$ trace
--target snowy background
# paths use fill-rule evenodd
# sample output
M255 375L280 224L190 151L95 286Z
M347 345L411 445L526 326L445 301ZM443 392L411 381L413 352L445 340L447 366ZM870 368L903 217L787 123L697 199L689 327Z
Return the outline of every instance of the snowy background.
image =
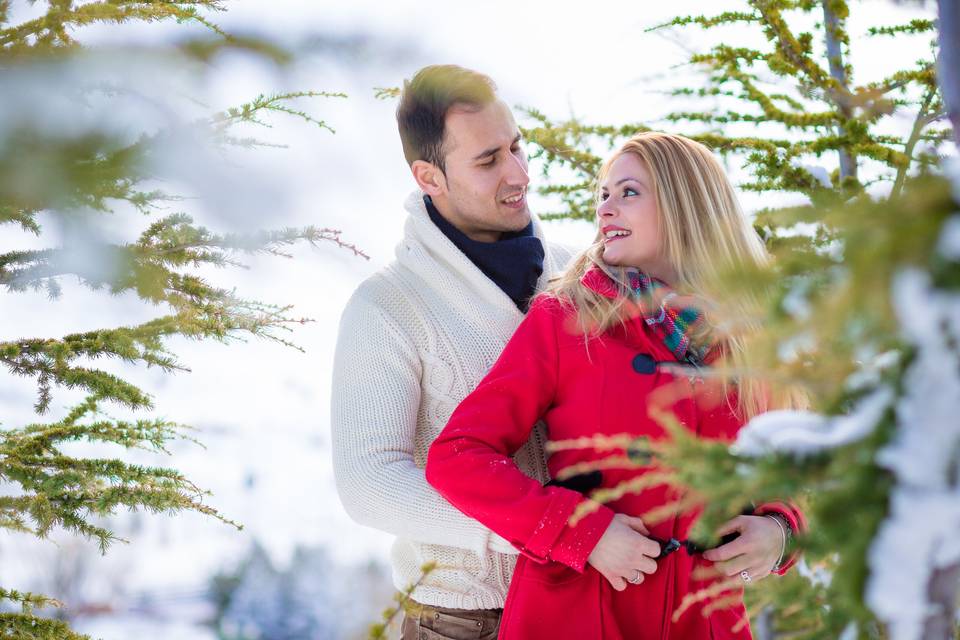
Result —
M0 534L0 585L63 597L77 629L101 638L203 639L217 636L204 622L212 616L218 590L230 585L236 629L242 629L251 610L267 621L279 611L299 610L312 620L286 622L285 637L359 638L389 603L392 591L386 562L390 536L352 523L338 503L330 466L329 407L330 372L340 311L358 283L390 260L405 218L400 203L413 187L396 132L393 100L376 100L373 87L395 87L424 64L457 63L492 75L508 104L534 106L555 119L575 115L595 123L650 122L679 106L661 92L699 77L671 67L705 46L694 29L671 35L643 31L678 14L716 12L739 5L729 2L630 3L601 0L564 7L548 2L450 2L427 5L410 2L328 2L235 0L214 20L231 32L257 31L306 49L296 65L282 70L238 53L217 57L191 89L212 111L239 104L261 93L309 89L346 92L350 97L303 102L303 108L336 128L335 135L285 117L271 118L274 128L255 132L262 140L289 145L287 149L263 149L230 157L230 170L210 183L233 194L203 193L204 200L171 205L218 231L312 225L335 227L371 257L365 261L333 246L294 247L292 260L274 257L246 259L252 269L212 272L209 277L249 298L295 306L293 314L315 319L290 336L306 353L263 341L226 345L178 341L169 346L192 371L171 376L109 362L96 364L136 382L153 395L159 415L195 426L206 450L186 441L172 446L173 458L141 455L128 458L175 467L213 494L209 502L245 528L241 531L199 515L121 514L109 525L132 544L117 544L102 558L94 544L57 534L47 543L9 533ZM158 313L131 296L112 297L64 282L64 295L52 303L42 294L0 294L0 339L49 336L146 320ZM905 44L887 39L862 40L864 11L855 11L851 24L858 83L883 75L882 61ZM88 28L76 35L87 44L163 42L185 29L172 24ZM33 421L34 382L5 376L0 386L0 423L15 427ZM50 235L42 241L10 229L0 229L0 251L38 246L70 231L56 220L40 218ZM593 232L587 222L548 222L547 236L578 247L587 244ZM876 1L869 11L872 24L900 23L927 12ZM141 218L102 220L104 233L122 237L143 229ZM55 393L51 420L78 398L62 390ZM15 14L29 17L43 8L14 2ZM903 49L896 57L913 61L923 52ZM728 31L728 38L746 44L749 34ZM760 206L756 196L743 196L747 210ZM550 206L532 197L534 212ZM297 636L296 625L314 631Z

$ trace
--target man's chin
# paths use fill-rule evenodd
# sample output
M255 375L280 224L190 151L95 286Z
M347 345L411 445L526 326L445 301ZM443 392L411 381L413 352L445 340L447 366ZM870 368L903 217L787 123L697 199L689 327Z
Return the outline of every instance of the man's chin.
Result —
M504 220L510 231L519 231L525 228L531 222L531 213L527 205L520 209L514 209L501 205L502 220Z

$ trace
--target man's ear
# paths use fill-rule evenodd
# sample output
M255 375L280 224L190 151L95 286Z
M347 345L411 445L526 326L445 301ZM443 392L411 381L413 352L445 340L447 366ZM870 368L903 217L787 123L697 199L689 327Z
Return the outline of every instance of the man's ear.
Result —
M411 166L411 170L416 181L421 190L427 195L433 197L445 194L447 189L445 176L441 170L435 165L423 160L415 160Z

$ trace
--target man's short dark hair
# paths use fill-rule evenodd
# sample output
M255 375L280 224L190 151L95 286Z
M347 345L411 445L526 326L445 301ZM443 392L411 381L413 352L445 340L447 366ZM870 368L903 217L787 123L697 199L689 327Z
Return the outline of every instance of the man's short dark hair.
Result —
M496 86L492 79L483 74L454 65L431 65L423 68L404 84L396 115L404 154L409 165L416 160L424 160L445 171L445 152L443 145L446 115L453 106L479 109L496 100Z

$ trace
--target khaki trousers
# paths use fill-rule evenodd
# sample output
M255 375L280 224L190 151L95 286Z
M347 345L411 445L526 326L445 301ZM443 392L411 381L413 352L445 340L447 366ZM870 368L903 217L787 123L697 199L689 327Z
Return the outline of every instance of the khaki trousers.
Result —
M502 609L478 610L465 610L421 605L419 613L406 613L401 628L401 640L496 640L499 630Z

